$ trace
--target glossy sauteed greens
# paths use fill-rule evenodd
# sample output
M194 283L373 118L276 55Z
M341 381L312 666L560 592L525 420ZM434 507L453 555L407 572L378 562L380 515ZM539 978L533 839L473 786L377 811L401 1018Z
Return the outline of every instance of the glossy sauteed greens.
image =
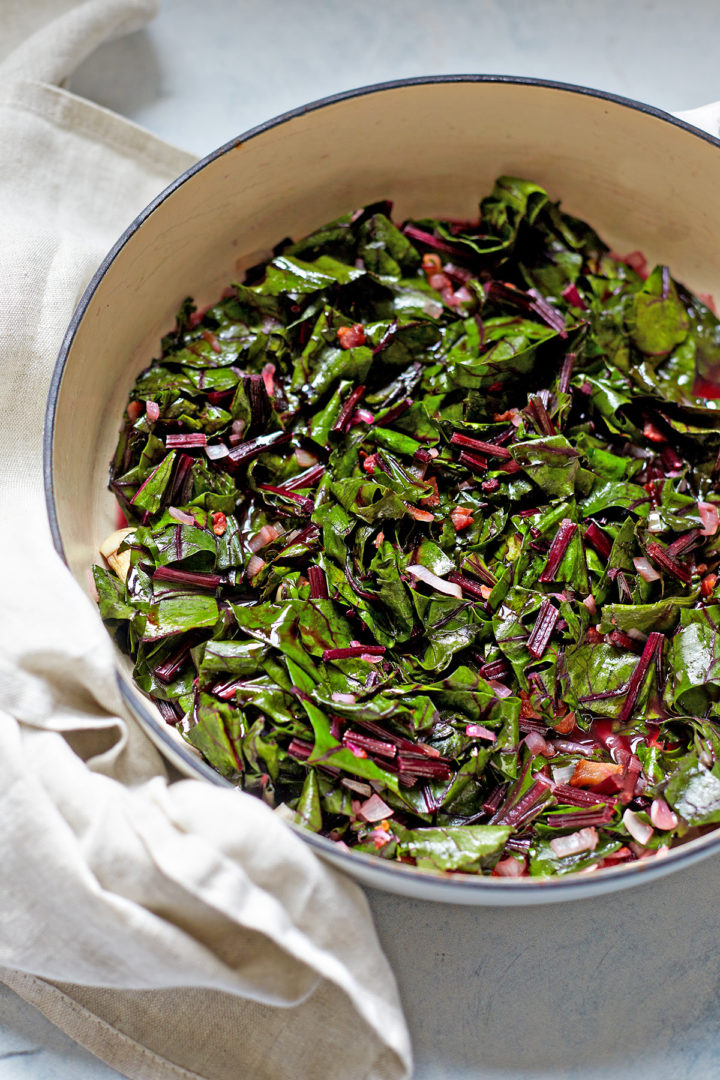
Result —
M720 413L708 396L720 353L720 326L711 309L658 266L646 275L642 255L614 256L588 225L567 215L534 183L502 176L473 223L422 220L393 225L387 202L347 214L298 242L287 241L205 312L186 300L157 360L140 375L133 389L111 471L111 487L129 524L101 548L109 566L94 568L101 613L134 660L136 682L220 774L341 847L434 870L510 876L561 874L642 859L720 822L720 604L717 583Z

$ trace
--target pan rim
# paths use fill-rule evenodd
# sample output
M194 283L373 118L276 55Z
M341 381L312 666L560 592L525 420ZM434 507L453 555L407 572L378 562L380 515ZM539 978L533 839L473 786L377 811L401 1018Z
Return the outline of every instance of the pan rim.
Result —
M88 283L66 330L50 380L43 432L43 474L46 506L53 544L62 561L68 563L57 516L53 463L54 436L58 401L63 375L78 330L99 286L113 262L142 224L181 186L207 166L244 143L307 114L357 98L410 87L464 83L509 85L553 90L593 98L636 111L662 121L720 148L720 139L659 108L628 97L572 83L524 76L473 73L419 76L371 84L316 99L255 126L199 159L162 190L134 219L111 248ZM355 866L362 865L372 876L407 884L407 895L412 895L414 885L448 889L447 901L460 899L472 903L472 894L485 894L485 903L528 903L579 897L583 893L588 897L646 879L657 874L663 874L710 855L720 848L720 829L669 850L662 860L662 870L655 858L609 868L592 875L570 874L566 877L538 879L508 879L427 872L404 864L390 864L381 858L339 849L331 840L295 826L294 830L314 849L340 863L352 874ZM191 764L193 771L218 786L237 788L175 741L131 690L131 683L117 670L118 685L128 706L169 750Z

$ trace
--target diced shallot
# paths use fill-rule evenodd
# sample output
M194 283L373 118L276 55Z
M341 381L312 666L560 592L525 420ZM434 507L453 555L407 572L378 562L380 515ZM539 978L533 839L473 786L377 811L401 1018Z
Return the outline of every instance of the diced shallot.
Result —
M511 855L499 861L493 869L492 876L498 877L517 878L523 876L525 869L525 859L518 859Z
M219 443L205 445L205 453L209 460L214 461L218 461L228 456L229 450L227 446L224 442L217 442Z
M312 467L318 463L318 458L311 452L302 448L297 448L294 452L297 463L303 469Z
M369 784L353 779L354 778L343 777L340 781L341 786L342 786L361 795L365 798L372 796L372 789Z
M257 555L253 554L248 562L246 569L246 577L250 580L256 576L263 568L266 565L264 560Z
M567 784L572 776L575 767L573 763L562 766L556 766L552 768L552 773L553 781L557 784Z
M118 549L127 536L131 534L135 531L133 527L126 527L115 531L108 536L101 544L98 549L101 555L106 558L116 553Z
M667 442L667 439L664 433L654 424L650 420L644 423L643 435L652 442L661 443Z
M488 680L488 684L493 690L496 697L501 699L512 696L513 690L510 688L498 680L494 679Z
M171 506L168 509L168 515L180 524L192 525L193 526L197 524L196 520L193 515L175 507Z
M640 819L637 813L630 809L626 809L623 814L622 819L627 830L636 842L645 847L650 839L653 835L654 831L652 827Z
M647 558L643 557L635 557L633 560L634 566L642 578L649 583L660 579L661 575L651 564Z
M539 755L546 757L554 756L554 750L538 732L530 731L525 737L524 741L534 758Z
M432 572L427 568L419 564L415 564L407 567L407 573L438 591L450 596L458 598L462 598L462 591L460 585L446 581Z
M566 835L550 839L550 846L557 857L563 857L586 851L592 851L596 848L598 841L598 834L596 829L591 826Z
M591 616L595 616L597 613L597 607L594 595L590 594L581 601Z
M678 824L678 817L663 798L658 797L653 800L650 809L650 817L652 825L659 830L664 831L675 829Z
M698 502L698 512L704 527L700 531L702 536L709 536L713 535L717 532L720 522L717 505L713 503L703 502Z
M126 582L131 566L131 553L129 549L119 553L118 549L126 538L135 531L132 527L127 527L116 531L106 538L100 546L99 551L119 579Z
M251 552L255 553L276 540L282 534L274 525L264 525L248 542L248 547Z
M388 806L378 794L374 792L359 808L357 814L358 818L368 823L374 823L391 817L393 813L392 809Z
M374 422L374 414L367 409L359 408L355 410L350 421L350 427L355 426L360 423L371 424Z
M450 306L456 306L462 303L467 303L473 299L472 295L464 285L461 285L454 293L450 290L448 290L448 295L443 297Z
M496 741L497 736L495 732L481 724L467 724L465 728L465 732L468 737L485 739L492 742Z

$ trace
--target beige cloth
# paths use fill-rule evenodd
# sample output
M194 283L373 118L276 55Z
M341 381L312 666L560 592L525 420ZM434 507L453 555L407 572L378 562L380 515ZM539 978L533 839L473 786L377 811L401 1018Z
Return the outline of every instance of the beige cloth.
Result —
M50 547L41 484L41 428L49 379L65 327L93 269L131 218L192 159L124 120L67 93L57 86L102 39L137 27L154 12L153 0L6 0L0 7L0 339L2 347L0 482L0 978L69 1034L128 1077L141 1078L398 1080L410 1072L410 1046L393 976L377 942L365 897L349 879L329 869L257 799L201 782L169 777L161 757L123 709L114 678L112 650L98 616Z

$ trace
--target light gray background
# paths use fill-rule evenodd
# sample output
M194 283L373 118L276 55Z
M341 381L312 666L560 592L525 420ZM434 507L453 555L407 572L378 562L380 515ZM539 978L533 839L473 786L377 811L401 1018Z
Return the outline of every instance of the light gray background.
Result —
M667 109L686 109L720 98L720 7L712 0L681 3L655 0L369 0L353 4L337 0L166 0L158 19L144 31L103 47L75 74L69 89L115 110L185 148L202 154L278 113L324 95L378 81L412 75L475 72L519 74L577 82L644 100ZM714 1080L720 1076L720 934L718 930L718 860L714 858L663 881L597 900L518 910L454 908L369 892L378 930L395 970L413 1036L419 1080ZM119 1075L98 1062L7 990L0 990L0 1080L108 1080Z

